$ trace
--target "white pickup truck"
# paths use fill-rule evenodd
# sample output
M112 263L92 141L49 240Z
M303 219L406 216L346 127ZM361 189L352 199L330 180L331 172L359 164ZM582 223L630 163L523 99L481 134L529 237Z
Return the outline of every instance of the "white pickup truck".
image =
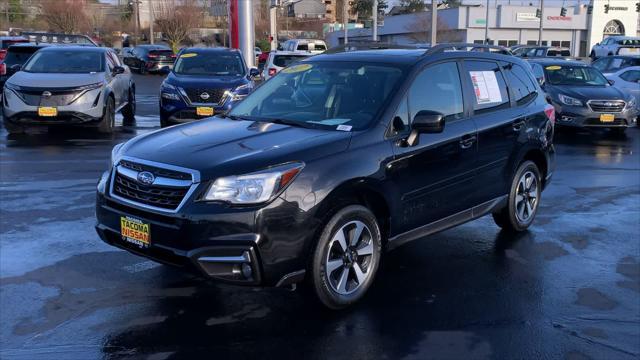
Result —
M591 59L594 60L601 57L613 55L635 55L640 56L640 37L616 36L611 36L593 46L590 55Z

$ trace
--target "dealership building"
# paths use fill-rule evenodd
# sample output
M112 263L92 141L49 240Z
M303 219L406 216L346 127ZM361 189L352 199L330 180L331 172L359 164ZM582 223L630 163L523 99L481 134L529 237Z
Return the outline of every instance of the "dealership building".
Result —
M640 14L636 10L636 1L626 0L591 0L591 6L583 4L566 8L566 15L561 17L561 7L544 7L542 14L543 24L542 45L569 47L573 56L587 57L593 45L612 35L640 36ZM517 6L500 4L490 7L488 19L486 17L486 7L477 5L438 10L438 42L453 42L482 43L485 38L485 26L488 20L488 38L491 44L507 46L518 44L538 44L540 19L536 15L537 6ZM387 43L402 44L428 43L430 38L431 16L430 11L384 17L383 25L378 28L379 41ZM348 30L348 40L372 39L372 28ZM344 42L344 32L337 31L325 34L330 47Z

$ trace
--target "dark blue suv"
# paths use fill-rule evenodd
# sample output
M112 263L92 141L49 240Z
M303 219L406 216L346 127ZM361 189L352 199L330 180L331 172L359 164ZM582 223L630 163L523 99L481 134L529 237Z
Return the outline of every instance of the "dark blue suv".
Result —
M254 68L248 69L240 52L234 49L220 48L188 48L181 51L172 70L161 86L160 107L160 118L162 127L190 121L212 116L219 113L225 112L251 92L255 85L252 77L258 76L258 70Z

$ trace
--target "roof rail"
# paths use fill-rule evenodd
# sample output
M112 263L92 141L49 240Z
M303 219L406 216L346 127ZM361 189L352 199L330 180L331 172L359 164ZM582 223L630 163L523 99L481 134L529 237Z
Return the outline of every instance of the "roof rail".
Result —
M466 51L487 52L491 52L498 53L506 55L512 55L510 51L506 47L495 45L482 44L462 43L442 43L434 46L430 48L426 51L424 55L431 55L445 52L458 51Z
M419 45L414 45L410 44L406 45L392 44L375 41L359 40L357 41L352 41L345 45L340 45L331 48L324 52L325 54L329 54L362 50L372 50L395 49L421 49L426 47Z

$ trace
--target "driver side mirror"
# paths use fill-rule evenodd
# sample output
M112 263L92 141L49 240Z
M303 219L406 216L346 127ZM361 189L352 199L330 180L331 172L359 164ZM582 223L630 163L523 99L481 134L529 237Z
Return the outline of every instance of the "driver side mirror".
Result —
M113 69L112 74L114 75L123 74L125 72L125 68L121 66L115 66Z
M545 83L544 77L540 77L536 79L538 83L541 87L543 87Z
M10 68L13 72L17 72L21 70L22 69L22 65L19 64L15 64L10 67Z
M611 79L608 79L609 86L610 85L614 85L615 83L615 81Z
M416 114L411 125L411 132L406 141L407 146L413 146L417 145L418 139L420 133L442 133L445 125L444 114L438 112L426 110L422 110Z
M255 78L259 76L260 74L259 70L255 67L251 67L249 70L249 75L251 78Z

